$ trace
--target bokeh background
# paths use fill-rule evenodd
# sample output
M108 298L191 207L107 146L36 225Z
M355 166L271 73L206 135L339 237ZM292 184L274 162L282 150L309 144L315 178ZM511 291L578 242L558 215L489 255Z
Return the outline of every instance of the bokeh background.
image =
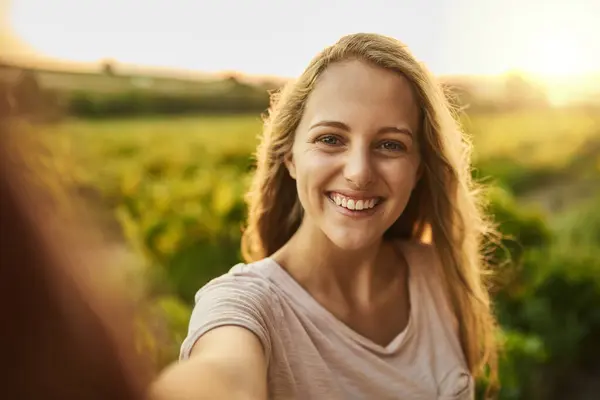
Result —
M88 226L103 236L113 264L123 274L131 300L137 303L138 350L151 355L157 372L175 360L186 331L195 292L205 283L240 261L239 243L245 216L243 197L253 170L252 154L262 127L261 115L268 106L270 92L300 73L316 52L345 34L362 31L383 33L401 39L440 78L453 102L462 109L461 118L474 143L475 178L489 184L490 209L505 239L495 253L496 275L493 296L505 346L501 360L502 399L597 399L600 392L600 39L600 1L487 0L369 1L257 1L15 0L0 0L0 106L12 110L14 129L41 140L45 150L36 155L43 174L68 206L73 199L83 200L91 218Z

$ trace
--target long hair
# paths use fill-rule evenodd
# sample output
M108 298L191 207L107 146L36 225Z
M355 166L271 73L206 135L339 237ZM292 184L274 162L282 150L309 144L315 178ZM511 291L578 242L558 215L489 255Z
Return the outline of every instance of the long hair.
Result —
M38 399L144 399L153 373L135 347L131 306L115 287L104 262L110 262L99 243L92 240L85 227L79 227L60 210L50 187L32 164L41 154L25 144L24 132L16 132L15 125L8 124L5 109L0 109L0 160L0 314L2 318L0 377L0 398L29 400Z
M423 173L403 214L384 235L390 238L401 238L433 242L441 262L441 273L449 300L459 324L459 336L467 363L474 376L482 376L487 365L492 386L497 383L495 324L488 292L483 278L488 269L483 254L484 236L493 231L483 211L480 192L471 178L470 143L460 126L442 87L425 67L414 58L406 46L395 39L381 35L360 33L344 36L336 43L326 48L315 57L298 79L287 84L273 99L256 155L257 167L246 200L248 204L248 222L242 238L242 254L247 262L258 260L274 253L288 241L299 227L302 217L302 208L298 199L294 180L290 176L283 161L291 151L295 132L301 119L307 100L319 77L329 65L350 59L358 59L401 74L412 84L420 104L422 118L419 137Z

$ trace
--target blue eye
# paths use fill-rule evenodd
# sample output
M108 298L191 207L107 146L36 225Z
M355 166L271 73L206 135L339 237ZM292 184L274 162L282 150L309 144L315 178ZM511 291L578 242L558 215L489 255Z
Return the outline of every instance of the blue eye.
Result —
M320 138L316 141L323 143L327 145L335 145L339 144L340 140L336 137L331 135L327 135Z
M384 141L381 146L384 150L395 151L401 151L406 149L406 147L403 143L392 141Z

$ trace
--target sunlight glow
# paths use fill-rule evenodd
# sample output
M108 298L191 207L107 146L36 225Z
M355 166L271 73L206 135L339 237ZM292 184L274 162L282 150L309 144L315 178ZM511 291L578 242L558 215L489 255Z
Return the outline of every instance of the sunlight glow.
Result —
M124 63L146 66L208 71L235 70L252 74L295 76L316 52L343 34L360 31L376 31L397 37L407 43L416 55L437 74L497 74L510 70L519 70L544 77L574 75L600 70L599 28L594 18L594 10L600 11L594 0L572 0L570 5L546 2L542 0L482 2L471 0L429 0L426 5L416 3L412 10L400 5L394 6L402 16L400 24L390 11L391 3L373 0L368 10L358 13L349 6L342 9L313 0L302 2L281 2L258 0L246 3L235 0L205 2L194 0L85 0L13 0L11 24L16 34L43 55L65 61L94 62L108 58Z
M531 42L531 48L530 55L524 58L520 69L526 72L540 75L547 78L558 77L568 75L576 75L594 71L590 67L594 67L590 60L585 59L586 55L581 45L581 41L568 32L562 31L556 31L552 32L546 32L533 35Z

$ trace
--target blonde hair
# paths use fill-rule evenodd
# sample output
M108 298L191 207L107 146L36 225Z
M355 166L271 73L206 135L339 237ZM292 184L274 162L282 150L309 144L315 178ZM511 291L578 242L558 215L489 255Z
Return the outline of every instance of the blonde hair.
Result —
M489 295L483 281L486 264L482 252L484 235L493 231L481 208L480 196L471 177L470 153L471 145L461 129L443 90L426 68L415 59L405 45L395 39L381 35L360 33L344 36L335 44L326 48L313 59L300 77L287 85L274 96L261 141L256 153L257 167L247 199L249 210L247 225L242 238L242 253L247 262L258 260L274 253L288 241L301 224L302 212L294 182L284 165L283 160L291 151L295 132L301 119L306 102L318 78L330 64L351 59L358 59L399 73L411 82L421 107L422 119L419 137L423 174L403 214L386 233L386 237L407 238L434 243L441 261L441 273L451 305L459 323L459 336L469 369L477 377L484 375L485 367L489 368L489 381L494 387L497 382L495 320L491 311Z

